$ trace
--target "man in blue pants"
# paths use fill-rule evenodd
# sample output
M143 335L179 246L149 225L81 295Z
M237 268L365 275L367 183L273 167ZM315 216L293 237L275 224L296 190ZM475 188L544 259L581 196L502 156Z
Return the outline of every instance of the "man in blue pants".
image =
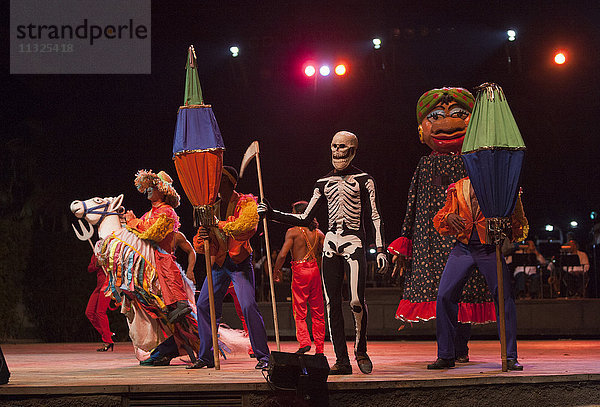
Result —
M214 298L217 322L221 319L223 299L232 281L246 322L251 345L258 362L255 369L264 369L268 367L269 351L264 323L255 300L254 272L252 265L252 249L248 240L256 233L259 220L256 199L253 195L242 195L234 190L238 177L237 172L233 167L225 166L223 169L219 193L221 199L216 203L218 223L218 228L212 228L209 232L201 226L194 238L194 247L199 254L204 252L203 240L208 237L210 244ZM200 344L197 361L187 368L196 369L206 367L210 368L215 367L210 319L208 287L205 279L197 303L198 325Z
M465 283L476 267L483 274L494 299L498 320L498 290L497 267L495 246L486 242L486 220L481 212L477 199L468 176L449 186L446 204L434 217L434 226L441 235L456 235L457 242L450 254L439 284L436 306L436 321L438 357L434 363L428 365L427 369L443 369L455 366L455 351L454 346L457 326L458 308L458 301ZM517 356L516 327L516 309L507 266L502 257L504 277L504 298L508 370L523 370L522 365L518 363ZM511 220L513 241L521 241L527 236L528 226L519 196Z

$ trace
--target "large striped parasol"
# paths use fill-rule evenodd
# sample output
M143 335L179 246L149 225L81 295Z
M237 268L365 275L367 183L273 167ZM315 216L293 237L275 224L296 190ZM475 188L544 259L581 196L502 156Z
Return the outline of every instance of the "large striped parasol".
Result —
M498 85L491 83L480 85L472 115L465 137L462 148L462 157L467 171L478 199L482 212L486 218L503 217L510 217L515 205L519 180L525 151L525 145L508 104L503 91Z
M193 45L188 48L188 55L186 67L186 79L184 103L178 110L176 127L173 145L173 157L178 175L186 195L194 207L195 217L195 222L199 222L203 206L212 205L216 200L220 183L223 159L224 143L215 117L211 105L204 105L197 69L197 63Z
M517 198L518 186L525 150L525 145L502 89L494 83L485 83L479 86L475 104L462 147L462 157L481 210L487 221L488 235L496 246L498 286L498 300L502 365L502 370L507 371L507 358L504 307L504 289L500 247L504 238L509 236L510 224L510 217L514 209Z
M215 226L213 206L217 198L222 174L224 145L218 125L210 105L204 105L197 69L197 62L194 49L191 45L188 49L184 103L178 110L173 146L173 158L179 179L187 196L194 208L194 225L207 228ZM220 369L217 335L217 330L211 267L209 242L207 238L204 242L204 253L206 261L207 280L211 318L212 335L216 369Z

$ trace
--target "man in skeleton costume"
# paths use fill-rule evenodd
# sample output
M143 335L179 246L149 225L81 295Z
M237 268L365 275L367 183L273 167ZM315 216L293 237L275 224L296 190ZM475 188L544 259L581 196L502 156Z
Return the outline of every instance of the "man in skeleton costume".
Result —
M387 267L387 259L384 249L383 224L379 210L374 179L368 174L350 165L356 153L358 140L354 134L347 131L340 131L334 135L331 145L333 171L316 182L313 194L305 211L301 214L284 213L271 209L266 202L259 204L258 212L267 215L270 220L297 226L308 226L314 217L318 207L326 201L328 209L328 228L324 241L322 266L325 297L329 320L329 328L336 356L336 362L329 372L334 375L353 374L346 345L342 307L342 288L345 272L349 270L349 282L351 294L350 305L354 316L356 335L354 351L357 363L362 372L367 374L372 372L372 364L367 352L366 336L367 324L367 309L364 298L367 271L365 253L365 231L363 220L368 213L374 228L377 251L377 264L380 272L384 272Z

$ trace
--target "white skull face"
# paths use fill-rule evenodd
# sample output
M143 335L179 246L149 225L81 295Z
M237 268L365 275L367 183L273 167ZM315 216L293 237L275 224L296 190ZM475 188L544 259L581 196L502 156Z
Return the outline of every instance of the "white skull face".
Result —
M343 170L348 167L355 156L358 145L358 139L353 133L346 131L340 131L334 135L331 143L332 159L332 163L335 169L339 171Z

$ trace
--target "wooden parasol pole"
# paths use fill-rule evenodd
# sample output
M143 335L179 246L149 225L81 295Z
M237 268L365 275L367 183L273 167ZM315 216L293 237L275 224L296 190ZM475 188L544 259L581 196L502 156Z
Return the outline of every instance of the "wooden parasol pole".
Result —
M209 239L203 239L206 268L207 274L206 274L209 302L211 324L211 328L213 348L215 369L220 370L219 350L216 317L215 303L213 287L212 270Z
M500 244L496 243L496 256L498 288L498 297L499 319L497 322L499 327L501 350L502 369L503 373L508 371L507 356L506 331L505 320L504 295L503 272L501 257Z
M267 220L265 216L263 219L263 225L265 240L267 263L270 285L272 308L273 310L274 326L276 340L277 350L280 351L280 343L278 321L273 277L270 244L268 232ZM259 189L261 201L264 200L264 194L259 154L258 150L256 153L256 160L259 184Z

